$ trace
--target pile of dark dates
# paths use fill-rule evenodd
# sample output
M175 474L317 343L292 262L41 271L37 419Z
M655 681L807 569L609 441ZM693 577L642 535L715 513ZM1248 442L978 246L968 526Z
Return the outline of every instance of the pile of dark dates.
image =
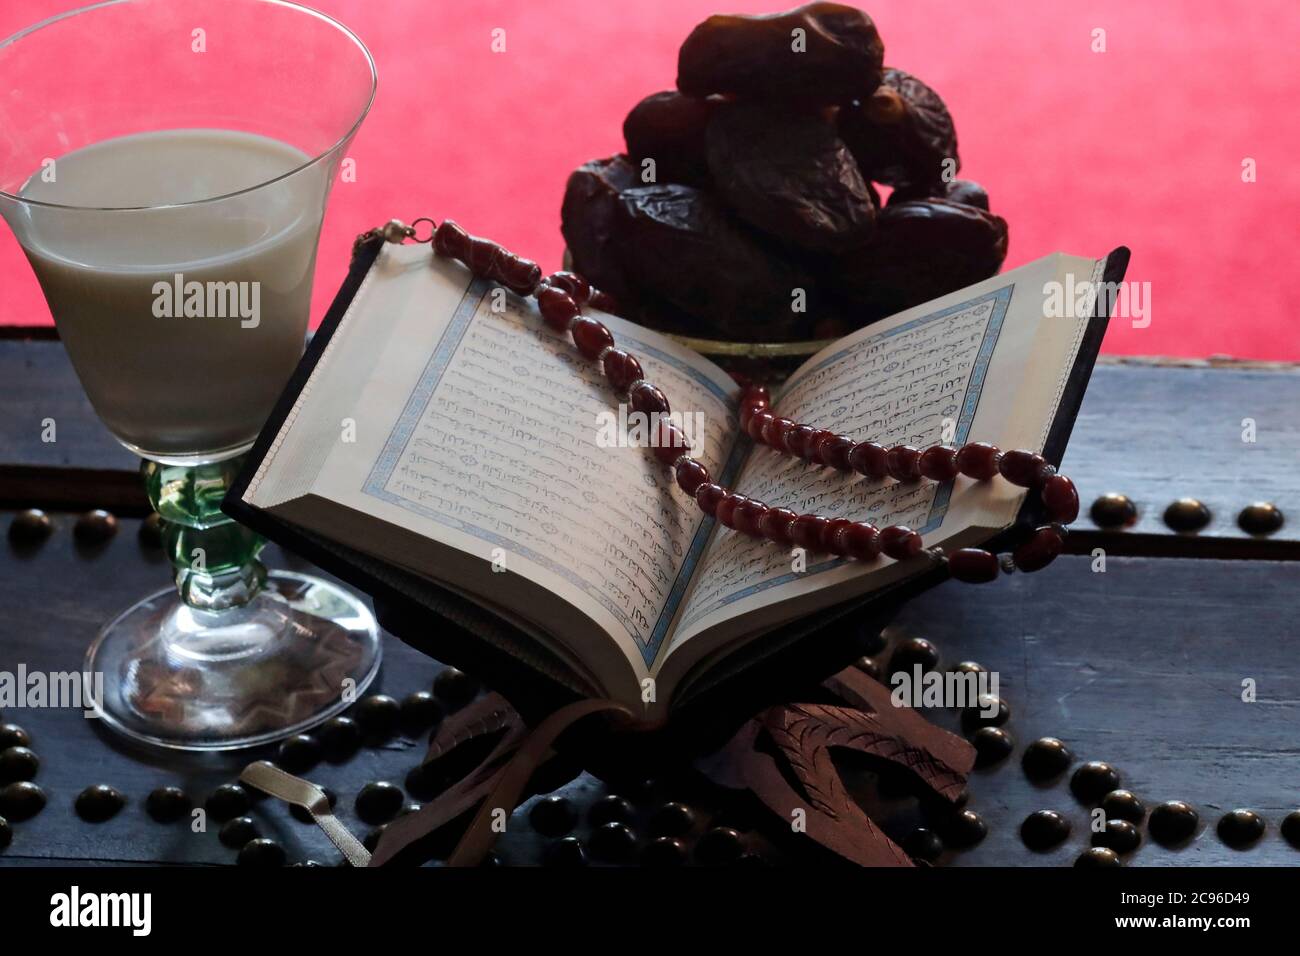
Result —
M987 194L978 184L955 178L960 166L954 122L940 97L915 76L883 65L884 46L871 19L859 9L818 1L781 14L712 16L696 27L680 48L676 91L653 93L635 106L624 121L627 153L586 163L569 177L562 209L562 229L575 270L618 300L625 315L658 329L697 337L745 342L782 342L835 336L995 274L1006 256L1007 222L990 212ZM877 184L893 190L882 207Z

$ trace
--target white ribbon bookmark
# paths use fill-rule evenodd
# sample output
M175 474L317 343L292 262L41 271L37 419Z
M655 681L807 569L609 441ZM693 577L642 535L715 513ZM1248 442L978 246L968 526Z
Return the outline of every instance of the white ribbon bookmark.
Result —
M329 839L354 867L368 867L371 854L332 813L328 799L323 790L315 784L290 774L266 761L258 761L247 766L239 776L241 781L282 800L304 808Z

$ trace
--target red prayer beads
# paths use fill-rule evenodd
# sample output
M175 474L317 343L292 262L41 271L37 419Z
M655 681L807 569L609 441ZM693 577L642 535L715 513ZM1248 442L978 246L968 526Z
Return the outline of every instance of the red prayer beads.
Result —
M768 388L751 384L742 389L739 401L739 427L755 441L806 461L877 480L948 482L962 476L982 482L1000 475L1011 484L1037 491L1050 524L1037 529L1003 561L987 549L963 548L944 556L941 549L930 549L931 556L946 563L953 579L974 583L993 581L1004 564L1025 571L1040 570L1063 550L1064 526L1078 517L1079 499L1075 485L1035 452L1024 450L1004 452L989 443L973 442L956 449L938 445L922 450L906 444L887 447L873 441L860 441L774 414ZM641 365L634 356L617 347L608 326L581 313L582 304L615 314L614 300L573 272L557 272L543 280L538 266L489 241L471 235L448 219L433 232L432 245L436 254L461 260L477 277L494 281L521 295L535 295L543 321L558 332L569 332L581 355L600 362L604 375L617 392L624 393L634 411L667 416L671 407L663 391L644 379ZM690 446L680 428L661 419L652 448L656 460L672 468L679 487L694 498L701 511L741 533L861 561L874 561L881 553L898 561L914 558L924 550L921 534L901 525L879 529L869 523L812 514L800 514L731 492L712 480L706 465L689 456Z

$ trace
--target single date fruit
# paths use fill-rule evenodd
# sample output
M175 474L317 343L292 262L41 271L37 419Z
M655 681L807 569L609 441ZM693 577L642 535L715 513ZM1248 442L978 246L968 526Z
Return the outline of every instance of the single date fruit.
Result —
M783 13L767 15L714 15L695 27L679 50L677 86L682 92L698 96L717 93L821 103L837 103L870 96L882 80L883 44L872 20L862 11L838 3L814 2Z
M842 258L836 288L873 319L885 316L995 275L1007 253L1008 229L1005 220L982 209L944 199L926 199L887 205L878 215L876 236L865 250Z
M840 131L867 179L893 186L909 184L919 187L941 183L960 169L955 128L950 113L938 94L917 78L901 70L889 68L884 71L882 84L873 95L841 109L839 115Z
M615 223L618 213L618 197L623 190L640 184L636 168L624 155L587 162L571 174L567 183L561 211L561 230L572 258L573 269L598 288L618 298L627 296L631 290L622 273L614 246Z
M782 109L750 101L721 106L707 129L707 160L717 193L738 217L778 240L814 252L841 252L862 244L874 230L875 208L872 195L849 151L836 132L833 122L817 111Z
M692 97L672 90L653 94L644 98L633 108L624 121L623 130L627 151L639 172L647 158L654 161L657 182L678 183L696 186L708 185L709 174L706 156L705 137L710 118L720 101L716 98Z
M616 233L623 271L632 284L707 322L716 336L755 341L797 338L804 315L791 309L792 292L803 289L809 302L813 301L812 279L799 265L766 247L761 240L732 219L711 195L688 186L668 184L625 189L619 196L620 215Z

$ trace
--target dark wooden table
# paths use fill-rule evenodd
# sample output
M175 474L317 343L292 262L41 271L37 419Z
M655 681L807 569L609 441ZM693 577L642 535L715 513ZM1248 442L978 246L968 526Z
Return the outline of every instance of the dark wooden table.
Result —
M1104 759L1149 806L1170 799L1187 800L1201 813L1198 834L1183 847L1169 850L1148 840L1125 860L1132 865L1243 864L1292 865L1300 856L1278 833L1282 817L1300 807L1300 655L1300 422L1300 373L1291 367L1190 366L1102 363L1095 374L1062 469L1077 480L1086 508L1064 558L1040 575L1015 575L985 589L946 583L907 605L886 632L893 642L920 635L936 643L946 665L972 659L998 672L1016 748L1011 758L972 774L970 804L988 823L989 835L973 850L945 853L941 862L954 865L1068 865L1088 843L1088 813L1069 791L1067 775L1044 786L1030 783L1018 764L1025 745L1043 734L1065 739L1078 761ZM10 331L0 342L0 509L43 508L53 513L57 531L38 549L22 550L0 541L0 671L76 671L100 625L127 604L167 584L169 565L136 531L147 510L134 461L97 422L56 339ZM142 810L148 791L167 783L182 787L197 800L270 751L190 756L132 749L76 710L3 708L3 719L25 727L42 762L36 780L49 797L44 812L15 826L14 842L0 854L0 865L156 863L230 864L236 853L219 842L215 822L204 831L154 823ZM721 800L688 773L639 785L613 784L634 806L633 830L664 800L684 800L696 810L695 838L718 823L734 827L757 857L776 861L799 858L806 850L757 808ZM357 835L367 832L351 805L364 782L386 779L402 786L424 752L424 740L398 736L338 764L322 763L305 775L339 793L339 816ZM291 859L336 863L340 856L315 827L297 822L275 800L263 800L251 812L263 834L281 842ZM442 666L386 635L379 691L398 697L429 688ZM1071 838L1048 854L1031 853L1019 839L1019 822L1037 809L1058 809L1073 823ZM537 796L517 809L497 849L505 863L537 863L549 842L527 822ZM1248 850L1231 850L1214 833L1218 817L1237 806L1254 809L1269 823L1265 837ZM85 824L72 811L77 792L95 783L110 783L128 797L128 807L106 824ZM1086 515L1089 502L1107 492L1123 492L1137 505L1138 521L1126 530L1101 530ZM117 536L98 549L78 545L70 531L79 511L107 507L122 518ZM1250 536L1236 525L1240 509L1261 499L1298 518L1268 536ZM582 771L558 791L580 812L572 833L585 840L592 828L581 812L612 788ZM1174 534L1161 518L1168 503L1189 495L1205 503L1213 518L1197 533ZM898 838L922 820L915 799L872 794ZM271 546L264 559L271 565L301 569L306 563ZM57 425L57 442L40 441L46 419ZM933 720L957 730L957 714L940 711ZM1242 700L1247 679L1257 688L1253 703Z

